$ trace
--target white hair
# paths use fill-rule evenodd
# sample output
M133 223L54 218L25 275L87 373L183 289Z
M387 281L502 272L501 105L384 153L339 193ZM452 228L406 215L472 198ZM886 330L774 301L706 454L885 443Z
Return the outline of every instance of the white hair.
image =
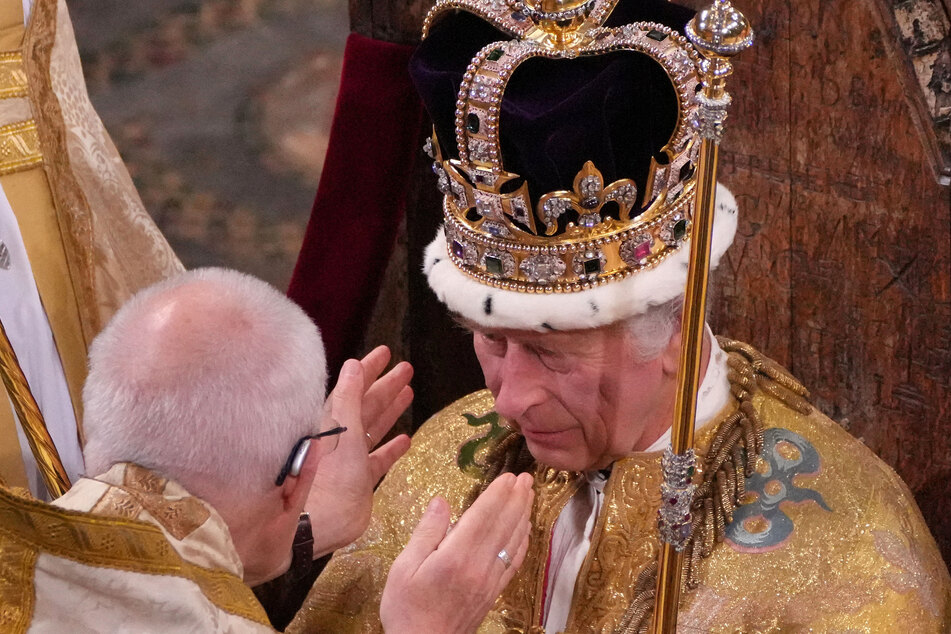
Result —
M326 390L325 354L318 329L298 306L265 282L235 271L209 268L187 272L141 291L122 307L90 346L89 373L83 392L86 442L83 450L88 474L96 475L118 462L132 462L161 473L211 503L236 500L273 489L277 475L297 439L318 429Z
M635 315L627 319L624 324L628 335L627 339L638 361L650 361L658 357L668 345L675 334L680 330L684 299L682 295L664 303L648 306L644 312Z
M669 344L673 336L681 330L684 305L684 296L680 295L666 302L648 306L644 312L635 315L625 320L624 325L628 335L628 342L639 361L649 361L657 358ZM708 322L716 294L716 290L711 284L707 292L705 306L706 318Z

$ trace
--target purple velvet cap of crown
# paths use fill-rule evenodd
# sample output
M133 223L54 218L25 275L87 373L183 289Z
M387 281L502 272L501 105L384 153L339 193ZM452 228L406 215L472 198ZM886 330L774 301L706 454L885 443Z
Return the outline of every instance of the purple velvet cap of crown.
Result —
M671 137L677 122L677 96L670 79L660 65L645 54L632 51L618 51L596 56L557 60L533 58L517 67L503 95L499 125L503 169L526 178L533 203L548 192L572 188L573 179L587 160L593 161L608 183L623 178L633 178L640 192L645 192L651 156L666 162L659 152ZM437 20L409 63L411 75L435 126L445 157L458 158L454 129L457 94L468 63L481 48L492 42L514 39L480 18L464 11L454 11ZM694 11L662 0L621 0L604 26L618 26L638 21L658 22L682 32Z

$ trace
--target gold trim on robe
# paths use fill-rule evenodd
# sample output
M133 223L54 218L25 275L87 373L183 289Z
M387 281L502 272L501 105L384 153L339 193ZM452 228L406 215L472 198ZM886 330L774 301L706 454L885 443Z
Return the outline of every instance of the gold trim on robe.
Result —
M64 245L75 297L80 310L81 324L87 347L103 324L98 313L94 275L95 264L92 246L92 215L87 201L71 168L66 138L67 132L58 98L52 84L51 67L57 29L57 0L35 0L25 36L23 50L29 81L29 94L35 118L39 126L39 137L44 154L49 158L44 164L60 227L59 233Z
M28 84L21 51L7 51L0 54L0 99L6 99L24 97L28 96Z
M226 612L268 627L269 620L249 587L239 577L225 569L204 567L182 557L166 535L166 531L195 542L187 545L189 552L202 552L205 539L196 533L210 521L216 524L215 533L228 534L219 516L211 514L205 504L182 489L136 465L122 464L97 480L82 479L66 496L86 507L92 501L93 511L71 510L19 497L0 487L0 606L0 631L16 630L16 623L29 623L32 615L33 587L33 565L39 555L46 554L86 565L124 571L184 578L196 584L209 602ZM140 486L149 481L152 487Z
M0 173L0 182L16 217L44 309L48 319L62 364L77 424L78 443L82 444L81 392L86 373L85 363L88 344L112 315L134 292L184 269L149 216L116 149L88 99L76 42L64 0L34 0L28 26L24 26L22 4L18 1L0 2ZM25 485L25 474L18 450L3 453L0 470L11 484ZM0 404L0 441L8 448L16 439L16 428L10 407Z
M0 126L0 175L7 174L33 167L42 163L43 158L39 145L39 141L36 123L32 120L28 120L17 123Z

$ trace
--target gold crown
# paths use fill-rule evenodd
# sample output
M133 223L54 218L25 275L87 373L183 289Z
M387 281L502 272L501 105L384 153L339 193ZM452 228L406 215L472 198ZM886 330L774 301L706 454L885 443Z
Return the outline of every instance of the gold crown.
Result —
M442 0L433 7L424 23L424 38L439 13L460 8L477 14L518 39L492 43L482 48L470 62L458 91L455 115L455 139L460 159L444 159L435 131L424 147L433 160L438 189L444 194L445 233L450 257L458 269L490 286L525 292L574 292L624 278L654 267L682 247L691 236L696 166L700 144L694 125L701 56L685 37L666 26L646 21L609 29L602 25L617 1L599 2L593 0L548 8L525 4L508 5L496 0ZM627 177L607 184L597 166L588 160L574 179L573 189L544 193L533 206L526 181L504 169L499 138L499 116L506 85L518 66L531 58L568 59L626 50L646 54L664 69L677 94L678 110L674 132L661 151L668 160L663 164L652 158L644 193Z

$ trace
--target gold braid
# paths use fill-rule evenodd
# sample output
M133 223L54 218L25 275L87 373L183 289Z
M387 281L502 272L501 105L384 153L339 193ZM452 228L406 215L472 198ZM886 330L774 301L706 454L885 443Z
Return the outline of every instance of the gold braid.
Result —
M728 354L728 376L732 393L739 402L738 410L720 424L712 440L702 468L703 478L697 489L691 508L692 520L691 536L685 548L683 560L683 581L687 591L695 589L699 584L701 560L711 555L715 544L724 541L726 526L731 522L733 512L740 504L745 492L745 480L753 474L764 443L764 424L752 404L753 393L762 390L798 412L808 414L811 410L806 389L780 366L747 344L718 337L719 346ZM639 634L649 631L653 610L657 568L656 562L643 571L637 580L633 599L621 620L616 632L627 634Z

